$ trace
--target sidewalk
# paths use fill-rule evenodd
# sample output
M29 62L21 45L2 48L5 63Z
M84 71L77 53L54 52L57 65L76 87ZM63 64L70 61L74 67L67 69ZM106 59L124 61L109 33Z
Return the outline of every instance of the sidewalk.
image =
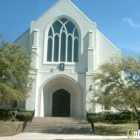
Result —
M70 134L54 134L38 133L22 133L14 136L8 137L0 137L0 140L130 140L126 137L128 136L106 136L90 135L86 135ZM135 140L139 140L137 139L132 139Z

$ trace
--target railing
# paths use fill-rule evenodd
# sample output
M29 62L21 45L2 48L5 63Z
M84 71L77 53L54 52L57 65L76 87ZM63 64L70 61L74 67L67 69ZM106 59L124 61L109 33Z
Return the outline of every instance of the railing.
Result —
M95 133L94 124L94 123L88 112L86 112L87 121L91 124L91 126L93 133Z
M31 123L34 117L35 111L35 109L32 113L31 117L30 115L30 121L29 119L30 123Z
M23 125L22 132L23 132L28 122L30 122L31 123L33 119L35 113L35 109L32 113L33 114L29 116L29 115L26 117L23 123Z
M29 120L30 116L27 116L24 121L22 131L23 132Z

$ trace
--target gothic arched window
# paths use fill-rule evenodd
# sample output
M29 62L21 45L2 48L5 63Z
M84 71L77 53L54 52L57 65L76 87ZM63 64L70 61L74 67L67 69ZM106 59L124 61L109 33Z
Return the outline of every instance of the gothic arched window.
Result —
M63 18L61 18L53 23L49 30L48 34L47 47L47 61L50 62L78 62L78 56L79 40L79 36L78 31L76 27L70 20Z

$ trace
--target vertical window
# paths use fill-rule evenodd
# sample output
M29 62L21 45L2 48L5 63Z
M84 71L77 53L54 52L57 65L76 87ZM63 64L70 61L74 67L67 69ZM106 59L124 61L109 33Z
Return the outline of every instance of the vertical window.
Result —
M58 62L58 58L59 54L58 56L59 52L59 38L56 34L54 41L54 62Z
M61 57L60 61L63 62L65 62L65 56L66 42L66 37L65 33L62 33L61 38L61 52L60 57Z
M52 39L50 37L48 40L48 48L47 57L47 61L51 62L52 60Z
M78 41L79 40L75 39L74 44L74 62L78 62Z
M68 62L72 62L72 37L70 35L68 38L68 43L67 56L67 60Z
M76 27L70 20L63 18L61 18L53 23L49 30L48 34L47 47L47 61L50 62L78 62L78 56L79 40L79 36L78 31Z

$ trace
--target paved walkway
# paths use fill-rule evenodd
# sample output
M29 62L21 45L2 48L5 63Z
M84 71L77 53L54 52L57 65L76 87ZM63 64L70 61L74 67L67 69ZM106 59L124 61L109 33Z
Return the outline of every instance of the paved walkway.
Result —
M70 134L54 134L38 133L22 133L14 136L8 137L0 137L0 140L130 140L126 137L128 136L106 136L90 135L86 135ZM135 140L139 140L137 139L132 139Z

